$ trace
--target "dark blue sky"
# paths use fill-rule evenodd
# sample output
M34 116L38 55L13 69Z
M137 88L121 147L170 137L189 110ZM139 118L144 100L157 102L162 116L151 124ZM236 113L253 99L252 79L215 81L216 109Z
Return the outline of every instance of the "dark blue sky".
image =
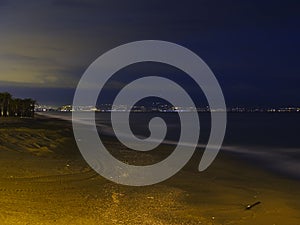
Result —
M37 99L41 103L57 105L71 103L76 85L85 69L100 55L112 48L128 42L147 39L153 39L169 41L185 46L199 55L209 66L215 74L223 90L227 105L232 106L238 105L249 106L279 106L300 105L300 94L299 90L300 78L299 56L300 48L300 22L300 1L216 1L212 0L202 1L112 1L90 0L44 0L14 1L0 0L0 91L8 91L18 97L31 97ZM184 86L188 86L189 81L183 78L176 81ZM122 81L126 81L128 71L123 73ZM107 98L111 95L108 88L103 99Z

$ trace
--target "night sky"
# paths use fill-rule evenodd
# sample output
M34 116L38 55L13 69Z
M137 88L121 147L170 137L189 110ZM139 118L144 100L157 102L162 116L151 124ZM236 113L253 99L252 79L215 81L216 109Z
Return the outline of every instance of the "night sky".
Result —
M216 1L212 0L202 1L113 1L91 0L23 0L0 0L0 92L7 91L17 97L30 97L36 99L39 103L58 105L71 103L76 86L85 69L99 56L110 49L132 41L156 39L173 42L189 48L201 57L213 71L222 87L227 105L232 106L264 107L269 106L300 106L300 65L299 61L300 45L300 1ZM126 82L126 76L129 76L130 69L119 76L120 82ZM111 95L109 85L102 98L109 99ZM189 86L189 81L183 78L176 81L185 86Z

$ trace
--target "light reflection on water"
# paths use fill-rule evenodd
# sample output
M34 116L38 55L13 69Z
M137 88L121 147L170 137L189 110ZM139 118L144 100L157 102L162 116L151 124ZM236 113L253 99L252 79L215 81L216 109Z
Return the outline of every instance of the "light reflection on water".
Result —
M259 165L277 172L286 174L298 179L300 179L300 141L299 136L300 118L300 114L294 113L229 113L226 134L222 149L222 151L228 152L239 156L249 161L258 162ZM180 134L180 122L177 113L132 113L130 122L131 128L134 134L147 137L149 135L148 122L152 117L163 117L168 125L168 131L165 142L169 144L175 144ZM103 135L114 135L110 120L110 113L96 113L96 121L99 132ZM207 141L210 131L210 113L199 113L201 131L199 141L199 147L204 147ZM71 112L48 112L42 114L66 120L71 120Z

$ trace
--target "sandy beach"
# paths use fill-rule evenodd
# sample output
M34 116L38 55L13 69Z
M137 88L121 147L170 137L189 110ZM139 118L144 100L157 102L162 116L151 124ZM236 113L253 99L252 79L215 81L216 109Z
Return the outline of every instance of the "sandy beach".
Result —
M73 137L71 124L66 121L37 117L33 119L22 119L0 118L0 216L1 224L190 224L220 224L295 225L300 224L300 182L267 172L248 162L242 161L239 157L221 151L214 163L205 172L199 173L196 168L202 154L196 154L183 170L170 179L159 184L146 187L131 187L119 185L106 180L91 170L80 154ZM122 149L111 137L101 137L110 148L123 159L128 157L126 149ZM142 158L136 157L136 161L151 160L157 156L144 154ZM161 150L167 153L169 146L162 146ZM246 206L260 202L247 211Z

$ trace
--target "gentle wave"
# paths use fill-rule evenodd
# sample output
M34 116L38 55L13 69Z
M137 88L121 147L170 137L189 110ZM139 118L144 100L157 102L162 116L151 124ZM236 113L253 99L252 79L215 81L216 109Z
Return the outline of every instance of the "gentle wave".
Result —
M300 157L292 157L295 156L299 156L300 150L299 148L278 148L263 146L255 146L231 145L223 145L221 150L231 154L235 154L243 158L251 161L256 166L258 165L259 167L269 169L277 173L285 175L296 179L300 179ZM46 116L46 117L65 120L68 121L72 121L72 117L70 113L38 113L38 115ZM97 123L97 127L101 134L109 136L115 136L112 127L102 124ZM83 121L74 121L82 124L93 126L95 121L81 120ZM177 141L167 140L162 141L164 144L177 145ZM203 149L208 146L204 144L198 144L197 147ZM181 145L189 147L195 145L188 143L181 143ZM159 143L159 141L155 139L146 139L152 142ZM130 138L130 135L122 134L125 138L126 137ZM140 136L141 139L145 137Z

